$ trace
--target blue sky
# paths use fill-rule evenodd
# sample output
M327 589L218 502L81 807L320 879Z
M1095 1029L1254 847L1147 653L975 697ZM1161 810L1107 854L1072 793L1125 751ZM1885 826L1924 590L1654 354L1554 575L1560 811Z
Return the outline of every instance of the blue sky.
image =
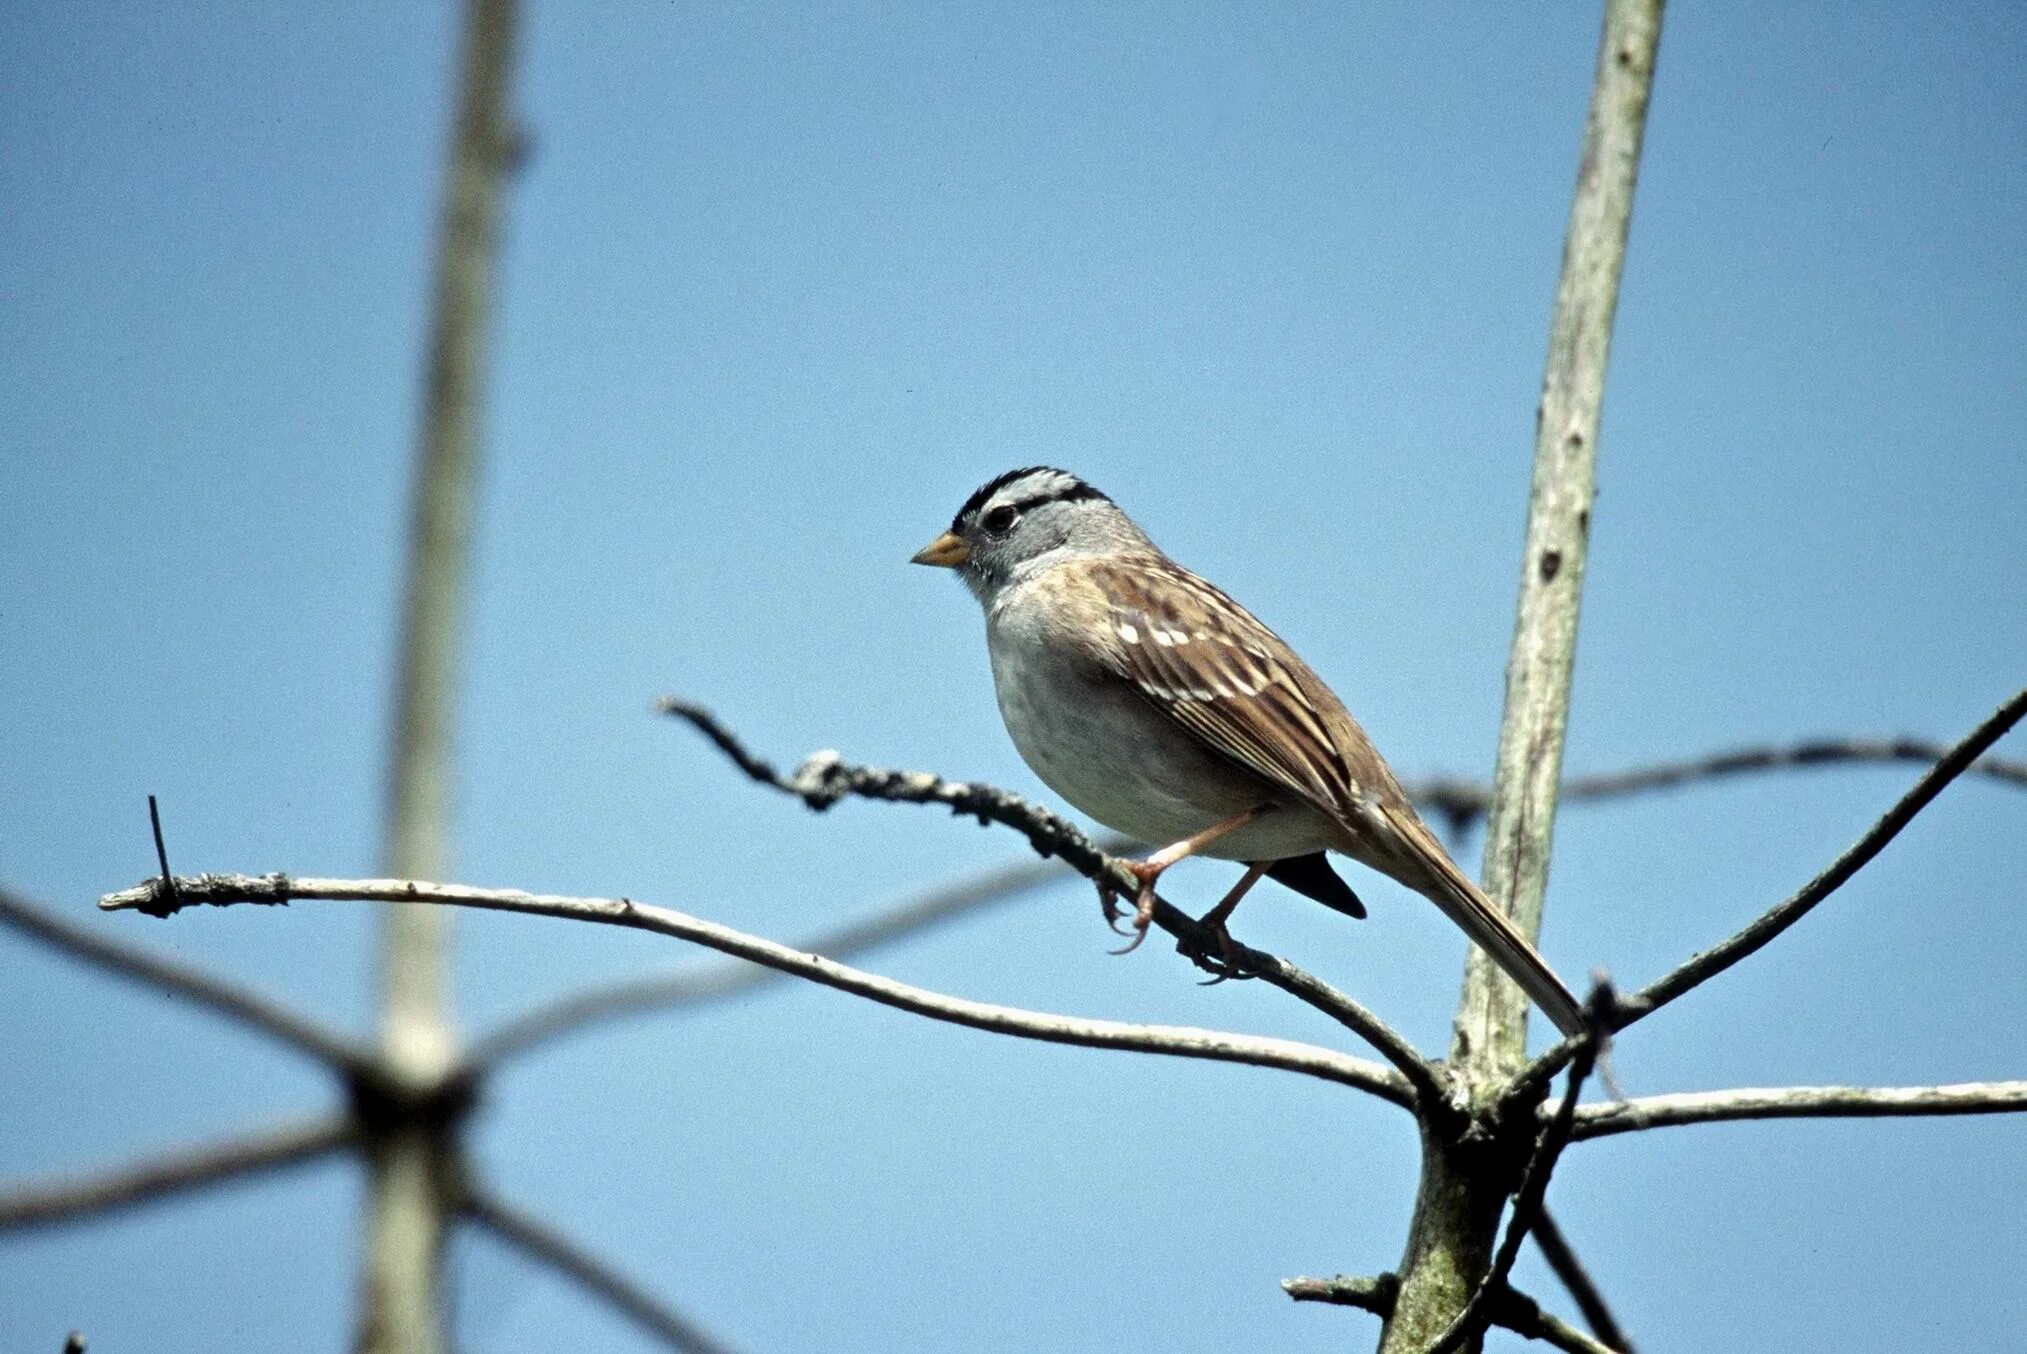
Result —
M467 664L455 873L468 882L645 898L786 940L1023 854L1019 841L915 810L853 803L819 819L754 789L649 705L670 690L703 700L778 759L819 748L1041 792L997 724L973 602L905 560L982 478L1039 460L1082 472L1303 649L1405 775L1490 771L1544 339L1596 34L1589 7L945 7L533 6L517 99L534 151L509 205ZM456 17L445 7L17 6L0 24L0 879L71 916L369 1029L374 916L351 905L99 920L91 901L153 869L143 797L159 794L179 869L372 873L396 593ZM1957 736L2027 679L2027 15L2018 7L1704 5L1669 14L1612 365L1568 765L1578 771L1825 732ZM633 1022L547 1050L496 1084L474 1139L491 1178L746 1349L1339 1348L1370 1339L1370 1317L1288 1304L1279 1278L1392 1267L1413 1196L1413 1134L1395 1111L1290 1076L1001 1041L785 986L695 1015ZM1579 1147L1559 1170L1551 1202L1643 1349L1993 1349L2022 1324L2027 1122L1997 1119L1685 1127ZM1906 1083L2024 1075L2019 792L1967 781L1791 937L1623 1040L1616 1071L1631 1093L1801 1082ZM95 1224L0 1239L0 1344L52 1348L79 1326L97 1349L342 1348L347 1337L358 1181L336 1163ZM231 1028L0 935L0 1175L74 1170L333 1104L328 1080ZM1902 768L1801 773L1564 814L1543 945L1559 969L1641 983L1813 875L1914 778ZM1019 1006L1332 1040L1334 1031L1271 991L1209 988L1160 945L1116 960L1085 886L1065 884L877 955L868 966L935 988ZM1347 987L1430 1048L1443 1041L1464 946L1421 900L1370 878L1363 925L1265 889L1236 930ZM466 1031L600 978L699 961L671 943L554 922L471 916L458 922L458 1004ZM646 1347L629 1329L493 1243L455 1254L462 1348ZM1230 873L1206 864L1173 876L1177 900L1207 907Z

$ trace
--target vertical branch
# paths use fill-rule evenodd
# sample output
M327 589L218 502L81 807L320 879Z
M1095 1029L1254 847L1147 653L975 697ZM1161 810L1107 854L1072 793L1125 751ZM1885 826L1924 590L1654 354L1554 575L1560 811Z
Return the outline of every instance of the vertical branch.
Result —
M1596 71L1564 251L1539 410L1525 554L1485 852L1484 889L1530 939L1538 933L1550 849L1594 485L1594 457L1607 356L1660 29L1662 0L1606 0ZM1395 1306L1382 1337L1382 1354L1424 1351L1457 1317L1489 1269L1501 1202L1519 1184L1510 1153L1471 1150L1468 1136L1425 1123L1423 1173ZM1485 955L1472 951L1456 1020L1452 1056L1477 1118L1489 1112L1499 1084L1524 1060L1526 999Z
M1515 630L1509 657L1505 703L1483 861L1483 887L1530 939L1538 934L1549 861L1594 488L1595 453L1607 360L1660 28L1662 0L1608 0L1552 324L1537 426L1530 506ZM1526 1000L1483 952L1472 951L1452 1051L1468 1081L1484 1085L1517 1067L1524 1057Z
M514 38L515 0L469 0L435 284L433 322L413 501L386 823L385 869L397 878L442 878L446 867L458 662L477 468L480 401L503 181L513 156L505 109ZM371 1354L433 1354L443 1345L440 1274L445 1225L452 1203L455 1145L441 1119L396 1115L371 1135L367 1249L357 1346ZM448 910L397 907L387 912L382 954L382 1043L388 1070L398 1083L420 1089L440 1081L455 1060L445 984Z

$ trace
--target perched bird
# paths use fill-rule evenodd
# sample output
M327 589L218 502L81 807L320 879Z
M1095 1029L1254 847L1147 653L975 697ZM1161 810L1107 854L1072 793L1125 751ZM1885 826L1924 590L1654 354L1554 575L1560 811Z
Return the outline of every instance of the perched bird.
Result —
M1426 896L1507 972L1566 1034L1582 1028L1579 1002L1522 935L1459 868L1415 811L1395 776L1340 700L1285 642L1218 588L1170 560L1106 494L1060 468L1030 467L1002 473L969 496L946 531L913 557L915 563L953 569L983 606L997 702L1016 749L1045 784L1101 824L1161 849L1128 867L1142 883L1132 921L1138 941L1153 917L1155 881L1168 868L1193 853L1247 863L1244 877L1202 921L1221 936L1233 908L1263 875L1352 917L1364 917L1365 907L1329 864L1325 851L1338 851ZM1109 921L1119 916L1101 889Z

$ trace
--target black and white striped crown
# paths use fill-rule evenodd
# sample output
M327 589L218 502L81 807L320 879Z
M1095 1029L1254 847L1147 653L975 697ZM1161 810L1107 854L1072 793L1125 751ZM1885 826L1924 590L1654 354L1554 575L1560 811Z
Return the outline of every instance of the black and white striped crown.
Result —
M953 518L952 531L958 531L964 522L991 502L997 501L1026 512L1041 504L1087 500L1111 501L1107 495L1070 472L1048 466L1033 466L1007 471L987 482L972 493Z

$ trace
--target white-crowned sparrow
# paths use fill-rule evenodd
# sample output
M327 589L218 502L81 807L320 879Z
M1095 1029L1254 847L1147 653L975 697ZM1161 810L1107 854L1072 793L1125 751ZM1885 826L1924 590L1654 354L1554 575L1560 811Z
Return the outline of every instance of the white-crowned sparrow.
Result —
M1494 958L1566 1034L1582 1028L1578 1001L1521 934L1456 865L1414 810L1394 775L1339 699L1278 636L1216 587L1168 559L1108 496L1065 470L1032 466L1001 474L970 495L946 532L913 557L916 563L954 569L983 606L998 704L1016 748L1042 780L1083 812L1116 831L1162 849L1131 867L1143 883L1133 923L1143 936L1152 914L1155 881L1165 869L1192 853L1248 863L1244 877L1203 920L1220 934L1234 906L1263 874L1355 918L1365 907L1331 868L1324 851L1336 850L1424 895Z

